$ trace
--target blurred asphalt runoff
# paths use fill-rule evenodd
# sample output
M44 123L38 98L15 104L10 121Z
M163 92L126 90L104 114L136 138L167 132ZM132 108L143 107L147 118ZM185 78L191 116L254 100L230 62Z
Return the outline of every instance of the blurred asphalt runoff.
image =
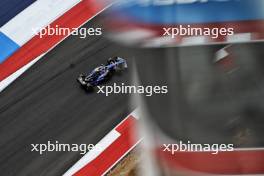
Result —
M263 137L264 129L264 106L263 102L264 96L264 63L263 59L264 55L264 43L235 44L227 49L230 59L225 61L225 66L215 63L215 53L225 45L196 46L162 49L145 49L144 52L137 54L136 59L138 74L143 85L168 85L168 94L159 95L148 97L144 97L144 102L148 112L150 121L154 121L156 125L153 132L161 131L172 139L199 144L234 144L235 147L264 147L264 141ZM144 66L149 64L149 67Z

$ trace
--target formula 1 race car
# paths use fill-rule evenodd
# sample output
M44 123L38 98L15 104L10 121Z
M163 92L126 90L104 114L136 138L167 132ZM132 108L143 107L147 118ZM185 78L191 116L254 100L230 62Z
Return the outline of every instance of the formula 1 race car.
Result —
M112 57L114 58L109 58L106 65L102 65L95 68L91 73L86 75L81 73L77 79L77 80L85 90L89 91L93 90L93 87L98 85L105 81L109 80L113 73L117 71L121 71L126 69L127 68L127 64L125 59L118 57Z

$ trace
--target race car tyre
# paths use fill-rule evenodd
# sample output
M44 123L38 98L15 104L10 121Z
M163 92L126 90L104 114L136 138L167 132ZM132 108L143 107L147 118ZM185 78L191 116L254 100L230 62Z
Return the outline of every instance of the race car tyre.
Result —
M107 62L107 64L111 64L116 62L117 58L118 57L112 57L114 58L109 58Z
M126 63L122 63L124 64L119 65L119 69L122 70L126 70L127 68L127 67Z
M93 86L91 84L87 83L86 87L85 85L85 90L89 92L93 90Z

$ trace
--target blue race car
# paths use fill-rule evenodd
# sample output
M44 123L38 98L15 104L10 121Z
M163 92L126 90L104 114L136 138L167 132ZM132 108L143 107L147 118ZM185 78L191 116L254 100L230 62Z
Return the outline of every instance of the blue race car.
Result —
M114 58L109 58L106 65L102 65L98 67L95 68L91 73L87 75L81 73L77 79L77 80L81 85L84 88L88 91L92 90L94 86L101 84L103 82L109 80L112 75L115 71L125 70L127 68L127 64L125 59L118 57L112 57Z

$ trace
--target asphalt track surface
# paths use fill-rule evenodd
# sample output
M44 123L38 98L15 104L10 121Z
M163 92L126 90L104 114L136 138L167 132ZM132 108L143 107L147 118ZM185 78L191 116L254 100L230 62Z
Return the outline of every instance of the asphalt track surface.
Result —
M46 153L41 156L36 152L31 152L31 144L47 144L48 140L55 142L74 144L95 144L116 125L132 111L134 107L130 103L129 95L111 95L107 98L104 94L88 93L81 89L76 81L77 76L81 73L85 73L90 71L101 64L105 64L108 58L112 56L126 57L129 67L132 63L132 59L126 56L122 49L110 42L102 36L91 36L81 40L78 36L70 36L42 58L39 62L32 67L5 90L0 93L0 166L1 175L12 176L54 176L61 175L79 159L83 156L76 152L52 152ZM110 81L105 84L112 84L116 82L129 84L131 76L131 70L129 69L123 73L114 75ZM98 16L83 26L85 27L102 27L103 22Z

